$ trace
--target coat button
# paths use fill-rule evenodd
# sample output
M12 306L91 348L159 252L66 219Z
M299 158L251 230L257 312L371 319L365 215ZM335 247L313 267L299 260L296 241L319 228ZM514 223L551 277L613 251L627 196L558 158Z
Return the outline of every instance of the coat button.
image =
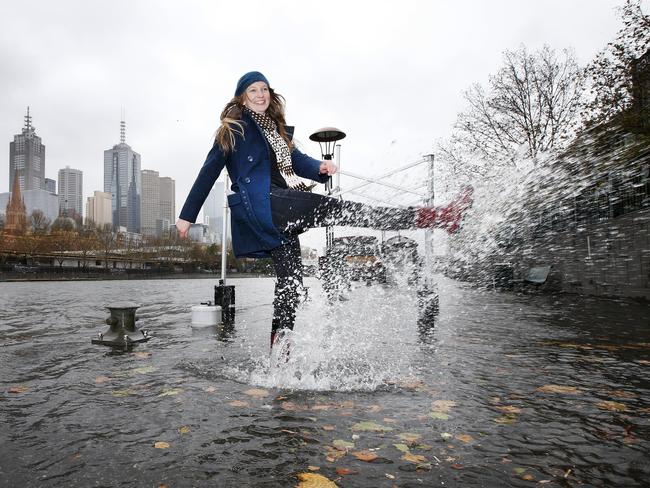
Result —
M244 181L246 182L244 183L250 183L250 178L248 177L246 177Z
M249 155L247 159L248 159L249 162L252 162L253 161L253 157Z

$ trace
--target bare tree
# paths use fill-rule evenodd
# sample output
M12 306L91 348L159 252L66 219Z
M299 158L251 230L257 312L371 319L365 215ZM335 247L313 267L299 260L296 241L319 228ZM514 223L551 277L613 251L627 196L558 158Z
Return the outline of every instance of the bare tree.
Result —
M36 209L30 214L29 219L29 223L34 234L44 234L47 230L51 222L49 218L45 216L42 210Z
M439 147L443 154L452 164L464 164L470 159L481 159L492 164L514 164L517 154L535 159L539 153L560 146L575 126L583 87L584 75L570 50L563 50L560 57L548 45L536 52L530 54L523 44L518 50L504 52L504 65L497 73L489 78L489 86L485 88L479 84L473 84L463 95L468 104L467 110L459 114L451 140Z

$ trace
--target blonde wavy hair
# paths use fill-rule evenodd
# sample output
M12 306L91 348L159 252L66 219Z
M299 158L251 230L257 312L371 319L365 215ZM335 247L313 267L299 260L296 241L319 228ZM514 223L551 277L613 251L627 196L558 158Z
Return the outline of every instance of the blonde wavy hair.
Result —
M236 96L227 103L220 116L221 125L217 130L215 136L215 144L219 145L226 154L233 151L235 147L235 135L238 134L244 137L243 119L242 121L245 97L245 92L242 95ZM294 149L292 143L285 129L286 122L285 117L285 100L283 96L277 93L271 88L269 88L270 98L270 103L268 108L265 113L272 118L276 124L280 135L286 142L290 150Z

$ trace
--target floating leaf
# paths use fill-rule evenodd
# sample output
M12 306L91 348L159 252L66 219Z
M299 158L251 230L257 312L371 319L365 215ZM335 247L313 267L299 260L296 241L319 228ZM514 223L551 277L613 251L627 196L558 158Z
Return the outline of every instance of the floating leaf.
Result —
M332 481L322 475L314 473L299 473L297 476L300 481L298 488L337 488L337 485Z
M517 421L517 417L516 416L511 414L506 414L508 415L501 416L494 419L494 423L495 422L499 424L512 424L516 422Z
M170 444L166 442L162 441L159 441L155 443L154 446L156 449L165 449L170 448Z
M132 353L134 354L132 355L137 358L142 359L150 358L152 355L152 353L147 351L140 351Z
M432 446L428 444L417 444L415 447L418 449L426 451L430 451L432 448Z
M392 428L378 424L374 422L370 421L366 421L364 422L360 422L352 426L352 431L371 432L388 432L393 430Z
M650 365L650 360L635 360L636 363L643 365Z
M161 397L170 396L174 396L179 394L183 392L183 389L177 388L166 388L168 389L163 389L162 393L157 396Z
M181 434L186 434L190 432L190 428L187 426L183 426L179 428L178 431Z
M116 390L115 390L111 392L112 396L117 397L127 397L132 395L137 394L137 391L132 388L126 388L128 389Z
M356 474L359 472L353 469L339 467L335 469L337 474L342 476Z
M381 411L382 409L383 408L379 405L371 405L368 409L369 411L373 413L377 413Z
M326 459L330 462L334 462L339 459L345 456L347 451L345 450L340 450L335 448L331 446L326 446L325 448L327 451L327 455Z
M534 481L534 476L530 474L525 474L521 477L523 480L530 481Z
M449 433L443 432L444 433L440 433L440 435L444 440L448 440L452 438L453 436L453 435Z
M397 436L408 444L413 444L420 440L421 439L421 435L419 434L411 433L405 432L407 433L401 433Z
M518 468L514 468L514 472L518 475L521 475L526 472L526 468L520 467L516 467Z
M209 393L213 393L217 391L217 388L213 386L209 386L205 388L204 387L204 391Z
M394 447L400 451L405 453L408 452L409 452L409 447L405 444L393 444Z
M378 458L378 456L370 451L364 450L362 451L353 452L352 455L358 459L365 462L371 462Z
M448 420L450 416L445 413L434 411L429 413L429 417L430 417L437 420Z
M614 390L606 392L611 396L617 398L625 398L627 399L636 398L637 395L631 392L626 391L622 390Z
M339 439L332 441L332 446L337 449L340 450L345 451L355 448L354 443L347 441Z
M609 401L605 401L595 404L598 408L610 411L626 411L628 410L626 405L619 402Z
M331 405L323 404L316 404L311 407L311 410L317 411L321 411L328 410L331 408Z
M132 371L133 373L142 374L148 374L154 372L158 370L158 368L154 366L144 366L146 367L141 367L133 369Z
M537 388L537 391L548 393L572 394L576 394L579 392L578 388L570 386L558 385L552 384L548 384Z
M515 406L496 406L495 408L505 413L513 414L517 414L521 413L521 409Z
M335 430L335 426L331 425L323 425L321 428L326 431L331 431Z
M256 398L262 398L266 397L270 395L268 391L263 389L259 389L253 388L254 389L249 389L243 392L245 395L250 396Z
M456 402L449 400L437 400L433 402L433 410L438 412L447 413L449 412L452 407L456 406Z
M421 463L425 463L428 461L427 460L424 456L420 455L416 455L409 452L407 452L400 458L402 459L409 462L417 464Z
M307 468L308 470L313 472L321 470L320 469L320 467L309 465Z
M464 434L460 434L455 436L456 439L461 441L462 442L466 443L470 443L474 441L474 438L470 435Z
M384 475L389 479L394 480L395 478L395 476L391 474L387 473Z
M106 376L99 376L95 378L95 383L97 384L101 384L112 381L110 380L112 379Z
M23 385L17 385L19 386L10 387L8 391L10 393L18 394L27 392L29 389L29 388Z
M238 400L234 400L234 401L229 402L229 405L235 407L248 407L249 405L249 403L245 401Z

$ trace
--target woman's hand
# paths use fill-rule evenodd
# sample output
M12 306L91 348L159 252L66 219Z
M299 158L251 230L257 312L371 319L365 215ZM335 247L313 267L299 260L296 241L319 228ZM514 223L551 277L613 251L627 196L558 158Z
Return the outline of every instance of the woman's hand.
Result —
M179 218L176 223L176 227L178 234L181 238L185 238L188 236L189 228L190 230L191 223L185 220Z
M323 160L320 166L319 171L320 174L325 174L330 175L330 176L334 174L338 171L338 167L332 161L328 160Z

